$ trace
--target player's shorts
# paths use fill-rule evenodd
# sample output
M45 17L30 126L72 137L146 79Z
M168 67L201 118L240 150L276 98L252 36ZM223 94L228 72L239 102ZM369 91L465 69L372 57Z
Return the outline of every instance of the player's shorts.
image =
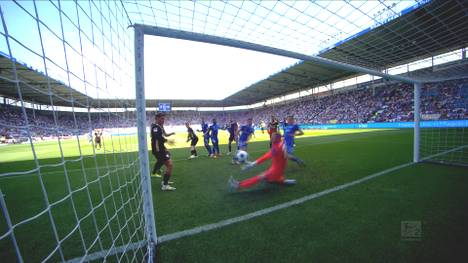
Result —
M210 137L208 136L204 136L204 144L207 145L209 144Z
M234 134L230 134L229 138L229 142L235 141L236 139L235 140L235 135Z
M275 170L270 168L265 173L265 177L267 182L272 183L283 183L285 179L283 172Z
M247 148L248 142L246 141L239 141L238 143L238 147L241 148Z
M213 138L212 136L211 141L213 145L218 144L218 138Z
M153 154L156 158L159 161L164 162L162 163L167 162L166 161L171 159L171 155L170 155L169 151L165 150L163 151L157 152L153 152Z
M294 150L294 145L285 145L287 153L290 154L292 154Z
M193 146L197 146L196 145L198 142L198 137L196 137L191 140L191 144L189 145Z

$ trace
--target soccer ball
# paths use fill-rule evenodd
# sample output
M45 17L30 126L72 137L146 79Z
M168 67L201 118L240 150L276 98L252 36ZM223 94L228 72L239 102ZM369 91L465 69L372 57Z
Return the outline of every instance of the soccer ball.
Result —
M238 151L237 152L235 156L235 160L239 162L240 163L245 163L247 161L248 157L248 153L246 151L240 150Z

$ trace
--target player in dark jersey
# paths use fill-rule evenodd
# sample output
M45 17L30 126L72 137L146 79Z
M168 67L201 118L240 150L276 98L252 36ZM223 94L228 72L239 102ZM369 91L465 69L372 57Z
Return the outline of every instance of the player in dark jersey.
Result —
M213 143L212 157L216 158L219 157L220 152L219 151L219 146L218 133L219 127L217 124L216 118L212 120L212 124L209 128L208 133L211 139L212 145Z
M173 163L171 159L171 156L165 145L168 140L164 137L169 137L175 133L171 133L167 134L164 129L165 114L161 113L157 113L155 117L156 123L151 125L151 140L152 152L155 157L157 161L153 169L153 174L158 173L163 165L165 165L166 169L161 186L163 191L172 191L176 189L176 188L169 185L169 180L171 176L173 167Z
M191 156L188 158L191 159L198 157L196 149L196 145L198 141L198 137L190 126L190 125L188 122L185 124L188 132L187 142L191 141L190 142L191 148Z
M284 127L284 139L286 150L287 150L288 158L289 159L295 162L299 165L301 166L305 166L305 162L293 154L293 152L295 145L294 140L295 136L303 135L304 133L297 124L296 124L293 116L288 116L286 123Z
M271 120L268 125L268 133L270 137L270 149L272 146L272 141L271 139L273 134L275 134L279 132L278 128L279 124L279 123L275 117L276 116L271 116Z
M231 120L229 125L228 125L227 129L229 133L228 147L229 153L228 151L228 155L230 155L232 151L232 142L235 141L237 145L238 141L238 131L239 127L238 123L232 120Z
M102 147L102 131L96 130L94 134L95 138L95 147L97 150L99 145L99 151Z
M203 117L202 119L201 128L203 129L199 130L196 131L203 132L204 145L208 152L208 156L211 157L212 157L212 150L209 143L210 139L210 136L208 132L209 127L207 123L205 121Z

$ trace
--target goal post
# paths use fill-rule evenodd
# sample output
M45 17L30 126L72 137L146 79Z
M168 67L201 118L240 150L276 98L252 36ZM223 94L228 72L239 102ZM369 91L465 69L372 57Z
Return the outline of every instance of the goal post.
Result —
M413 162L416 163L420 161L420 115L421 93L421 88L422 84L420 83L416 83L418 84L414 84L414 107L413 105L414 111L414 124L413 131L414 129L413 144Z
M149 257L149 262L152 262L152 257L157 241L154 211L151 186L151 181L149 169L149 165L147 135L146 104L144 78L144 34L140 27L134 27L134 42L135 64L135 76L136 98L136 106L138 141L138 152L140 164L141 185L143 196L143 208L145 216L146 228L148 241Z
M133 90L135 68L134 33L128 26L128 16L121 1L0 1L0 61L2 66L0 80L3 102L1 106L0 130L10 145L0 145L0 258L6 262L86 262L95 260L117 262L152 262L156 240L156 233L149 175L144 94L143 86ZM138 110L128 101L129 86L131 98L136 94L140 99Z

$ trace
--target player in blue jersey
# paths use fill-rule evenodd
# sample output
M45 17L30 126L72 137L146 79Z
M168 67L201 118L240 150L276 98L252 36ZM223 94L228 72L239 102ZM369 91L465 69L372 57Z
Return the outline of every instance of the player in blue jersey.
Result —
M213 143L212 157L216 158L219 157L219 146L218 133L219 127L217 124L216 118L212 120L212 125L209 127L208 132L211 139L212 145Z
M254 133L253 123L251 118L250 117L247 121L246 125L242 125L238 130L238 141L237 146L238 150L248 151L247 150L247 148L248 142ZM240 163L236 160L235 159L236 155L235 153L232 160L232 164L238 164Z
M295 136L299 136L304 134L304 132L300 129L299 125L296 124L293 116L288 116L287 120L284 127L284 140L289 159L295 162L299 165L301 166L305 166L305 162L293 154L294 148L295 147L294 140Z
M254 133L253 123L251 118L250 117L247 121L247 124L240 127L239 130L239 136L238 149L246 151L247 149L248 142Z
M208 156L212 157L212 150L209 143L210 139L210 136L208 132L209 127L207 123L205 121L203 117L202 119L201 128L203 129L199 130L196 131L203 132L204 144L204 145L208 152Z

